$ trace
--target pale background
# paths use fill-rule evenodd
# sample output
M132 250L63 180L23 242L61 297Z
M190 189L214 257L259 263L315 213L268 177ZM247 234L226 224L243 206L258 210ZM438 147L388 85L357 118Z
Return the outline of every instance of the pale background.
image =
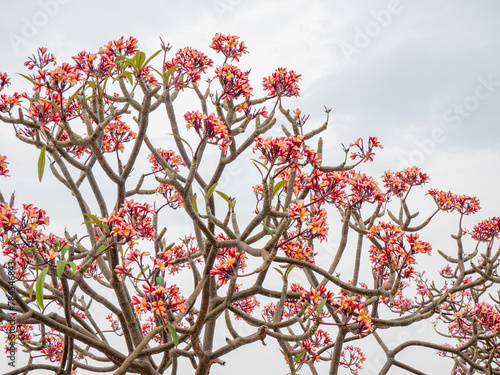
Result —
M377 136L385 148L377 152L375 162L363 170L377 177L385 170L417 165L431 176L431 187L479 197L483 209L476 216L467 220L464 226L471 227L476 221L500 214L498 195L500 155L498 121L500 117L500 4L496 1L375 1L353 2L320 0L316 1L262 1L222 0L196 1L119 1L28 0L16 2L3 1L0 16L0 72L7 72L14 84L7 91L27 85L15 72L26 73L23 63L39 46L46 46L62 63L81 50L93 52L110 40L132 35L138 39L140 49L150 54L159 48L159 37L175 46L171 52L188 45L210 54L217 64L217 56L208 47L215 32L239 35L251 51L241 59L240 68L253 68L250 77L253 87L259 87L262 78L281 66L296 70L301 75L301 99L286 101L292 109L300 107L303 113L310 114L309 125L320 125L324 120L323 105L333 108L330 125L324 136L327 140L325 157L331 164L340 162L342 143L347 144L359 137ZM47 210L56 231L75 223L68 211L68 195L60 195L61 187L49 176L40 185L36 178L36 152L16 142L8 125L0 124L0 153L8 156L12 178L0 180L0 188L6 197L15 189L17 204L31 202ZM213 367L212 374L286 373L287 369L277 349L256 343L226 358L226 367ZM426 351L405 355L425 373L437 374L450 368L434 352ZM447 247L450 230L434 222L436 230L428 233L431 243ZM375 374L381 357L373 355L367 362L364 374ZM245 170L237 167L225 185L234 184ZM415 333L402 331L392 337L395 345ZM403 373L394 369L391 374Z

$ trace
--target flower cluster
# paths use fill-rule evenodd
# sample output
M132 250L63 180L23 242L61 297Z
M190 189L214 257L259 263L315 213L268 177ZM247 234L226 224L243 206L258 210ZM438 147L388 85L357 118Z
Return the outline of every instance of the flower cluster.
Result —
M168 176L167 170L180 171L180 166L185 166L185 164L180 156L171 150L165 150L161 148L156 149L162 160L161 162L152 154L149 155L149 161L151 164L151 168L153 172L164 172L164 176ZM172 185L160 183L159 187L157 189L157 193L162 195L166 200L169 207L176 209L183 206L182 198Z
M52 105L45 101L40 100L32 103L28 110L28 118L34 122L41 125L46 125L51 122L58 123L61 121L60 113L53 108ZM33 130L28 128L28 133L24 132L23 136L24 135L34 138Z
M472 238L480 242L488 242L496 238L499 238L500 228L500 217L495 217L488 219L480 222L474 226L472 233Z
M301 366L305 363L310 360L319 361L319 355L317 352L318 350L323 348L328 345L332 344L332 340L329 334L325 331L319 328L313 335L312 337L307 340L301 342L301 345L304 349L304 355L300 359L297 364Z
M239 42L239 37L236 36L219 34L217 33L212 40L210 48L214 49L217 53L221 52L225 57L227 62L228 59L239 61L239 57L241 57L244 53L248 53L247 49L243 42Z
M103 153L107 152L124 151L124 144L136 138L136 133L132 131L128 125L123 121L121 120L121 116L118 116L113 120L105 127L103 137L102 144L101 148Z
M47 52L47 48L43 47L39 47L37 51L37 56L33 55L24 64L29 70L33 70L36 66L39 69L43 69L50 64L56 65L56 60L53 54Z
M46 215L45 211L36 207L31 204L24 204L22 213L20 218L16 217L17 210L13 206L6 203L0 203L0 238L4 244L2 246L4 255L10 257L12 261L16 263L16 277L24 280L27 276L26 270L31 266L49 263L53 264L61 249L68 244L68 240L57 237L52 234L46 235L42 234L40 227L44 227L49 224L49 219Z
M302 112L301 111L298 107L293 113L294 113L294 121L296 125L300 128L302 128L305 124L307 121L309 117L309 115L301 115Z
M201 78L201 74L205 72L207 68L213 66L213 61L204 54L190 47L185 47L177 52L175 56L172 60L165 63L165 69L173 68L173 71L171 75L170 85L176 87L182 88L191 84L196 84Z
M337 205L335 206L345 206L345 202L347 202L347 196L345 189L349 180L349 173L344 171L337 172L322 172L316 169L311 176L307 178L308 183L300 189L300 192L306 186L312 191L311 199L316 202L324 202Z
M40 92L42 88L45 88L47 93L54 91L61 94L69 89L78 83L81 77L81 73L78 67L66 63L64 63L60 66L56 66L53 70L39 70L33 81L34 85L34 89L36 92Z
M383 148L383 147L378 140L377 137L369 137L368 146L366 151L364 148L363 138L358 138L354 143L350 144L348 148L344 147L346 154L350 151L351 148L356 147L357 151L351 152L350 157L353 161L359 158L362 162L373 161L373 157L375 154L373 151L374 148Z
M123 332L118 319L113 314L109 314L105 319L108 321L111 327L112 331L118 335L118 336L122 336L123 334Z
M387 189L389 194L394 194L395 196L402 197L402 195L410 190L414 186L419 186L424 184L429 181L428 175L420 171L419 167L412 167L404 170L393 173L386 171L383 176L384 185Z
M306 314L316 320L323 320L330 315L325 307L318 317L317 307L323 299L327 299L327 304L336 309L334 314L340 314L341 318L341 323L334 324L345 326L351 333L359 335L360 337L367 334L373 330L370 315L368 311L364 309L365 307L364 303L358 301L359 296L347 296L343 293L341 296L335 297L333 293L327 290L324 286L320 286L317 290L312 289L304 292L298 303L301 304L307 302Z
M226 99L233 100L243 96L247 99L250 97L252 89L249 83L248 74L244 73L237 67L229 64L225 64L221 67L216 68L215 73L219 79L223 88L222 94L219 99L222 100Z
M199 249L194 242L194 237L190 236L187 236L182 240L183 244L173 246L172 248L165 248L158 254L156 258L151 258L154 263L154 269L164 273L167 268L169 274L174 275L180 272L182 268L190 268L191 266L189 260L194 258L197 262L201 262L199 255Z
M351 345L347 345L343 350L341 354L340 365L341 366L350 370L352 375L358 375L360 370L362 369L362 364L366 359L364 353L357 347Z
M374 179L362 173L357 173L351 170L347 181L351 188L351 191L348 195L348 201L344 204L354 209L360 209L363 203L367 203L384 202L385 198L378 185Z
M494 332L500 332L500 312L491 305L485 302L481 302L476 305L475 310L475 319L479 324L481 328L481 331L488 334Z
M214 266L210 272L211 276L218 276L217 284L220 286L224 285L231 279L238 277L238 269L245 269L245 259L246 257L245 252L237 253L235 248L230 248L228 249L219 249L221 250L218 255L218 262Z
M46 359L50 360L52 362L59 362L62 360L62 356L64 348L64 343L62 339L56 336L52 335L46 335L44 338L44 342L45 346L41 349L41 353L45 355Z
M164 163L171 169L178 172L180 171L180 166L185 166L185 164L180 156L176 154L173 150L165 150L161 148L156 149L156 150L162 158ZM151 164L151 168L153 172L157 172L162 171L165 169L163 165L160 162L153 154L149 154L149 161Z
M20 106L21 102L21 98L25 97L25 94L20 94L16 92L12 95L6 95L4 94L0 95L0 113L6 113L10 114L14 106Z
M298 234L304 239L310 240L314 239L325 240L328 233L327 216L326 210L317 205L311 204L305 205L303 201L295 201L290 204L288 208L288 216L294 220L296 224ZM313 251L307 251L307 249L301 249L310 254Z
M120 39L108 42L108 44L102 47L98 53L103 54L108 53L129 56L136 53L138 51L137 44L138 43L137 39L133 37L129 37L128 41L124 39L123 35Z
M420 253L430 254L431 250L430 244L419 240L419 235L415 233L407 235L398 225L390 223L381 222L371 227L367 234L367 238L375 239L383 243L370 246L370 258L374 272L382 276L383 278L388 277L388 273L394 271L398 272L403 278L411 278L415 272L413 266L416 262L415 258L415 254Z
M130 200L125 200L121 207L118 211L114 210L108 218L101 218L105 235L110 236L115 242L120 244L131 243L139 239L144 239L153 240L155 231L153 224L152 215L155 214L148 203L141 204Z
M175 284L167 288L165 284L161 286L153 284L143 284L144 296L133 296L131 303L134 307L135 313L139 315L143 313L150 312L167 320L166 312L169 310L174 313L185 311L186 308L185 303L186 300L181 296L179 289Z
M0 155L0 176L9 177L8 173L9 171L7 168L7 164L9 164L6 160L6 156L2 155Z
M0 72L0 91L2 91L4 87L9 86L10 84L10 80L7 74L8 73L4 73Z
M130 37L125 41L123 36L120 39L112 41L99 49L98 53L94 54L84 51L80 52L75 56L73 58L78 68L89 77L96 79L99 82L107 77L111 77L115 71L117 59L115 58L118 56L130 56L138 51L137 44L137 39Z
M257 150L261 152L265 164L269 164L272 166L283 166L282 170L289 168L297 169L308 164L317 165L320 160L317 153L304 143L305 138L302 136L293 135L293 136L270 138L265 138L259 137L255 138L255 144L253 151Z
M26 94L20 94L16 92L12 95L8 95L2 94L0 96L0 113L11 113L12 108L21 104L21 98L26 96ZM0 92L5 87L10 85L10 80L7 74L0 72Z
M6 333L6 347L5 345L6 352L10 351L12 348L9 342L18 342L24 345L32 342L32 336L33 326L25 324L16 324L13 326L10 321L6 321L2 324L0 324L0 332ZM17 347L15 345L13 349L17 351Z
M263 108L257 109L253 109L250 103L249 98L247 98L247 100L236 107L236 111L239 112L243 112L245 116L249 121L254 119L258 116L261 116L267 119L268 115L265 105Z
M142 324L141 329L144 336L148 334L153 330L156 325L154 316L149 316L146 318L146 322ZM161 334L156 334L153 338L154 341L160 345L163 344L163 341L160 335Z
M467 215L471 213L476 213L480 208L479 200L475 197L471 197L463 195L456 195L450 192L440 191L433 189L428 190L428 194L432 196L439 210L447 212L451 212L455 210L459 212L463 215Z
M285 300L283 308L281 312L280 321L284 319L290 319L296 316L301 309L299 302L300 297L296 298L297 299L289 298ZM276 307L276 303L270 303L265 306L264 307L262 312L265 317L271 321L275 320L274 319ZM292 284L287 292L290 294L293 293L299 294L301 296L307 291L300 285L298 284Z
M260 306L260 303L255 296L256 295L252 295L241 299L239 299L232 303L233 306L244 313L248 315L252 314L256 308ZM239 291L240 284L235 284L235 292ZM240 320L242 319L236 313L235 315L235 319Z
M161 183L157 189L157 193L163 196L166 200L166 205L173 209L178 209L178 208L183 206L183 202L182 198L173 185L170 185Z
M300 240L294 239L296 240L282 240L282 244L278 244L278 248L284 251L287 257L294 259L303 260L313 264L315 264L314 258L314 253L311 247L304 242Z
M215 145L219 145L220 150L226 149L231 143L231 136L228 132L228 130L223 121L215 114L205 114L198 111L192 111L187 113L183 116L187 122L187 129L193 127L203 142Z
M358 173L353 170L350 171L328 172L315 171L309 178L309 182L306 186L312 190L312 198L314 202L321 203L332 203L339 207L347 208L348 207L359 210L363 203L384 202L384 196L374 179L362 173ZM349 187L350 191L345 190Z
M285 68L278 68L271 76L263 78L263 87L265 91L268 91L271 97L276 97L280 98L285 97L299 96L299 90L298 82L301 76L292 70L289 71Z

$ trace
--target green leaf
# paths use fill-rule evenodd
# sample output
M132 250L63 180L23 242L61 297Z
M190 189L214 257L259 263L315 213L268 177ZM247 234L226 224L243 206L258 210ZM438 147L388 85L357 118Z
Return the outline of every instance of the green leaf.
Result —
M135 54L134 59L136 64L136 68L139 69L141 69L146 59L146 56L144 52L140 51L139 51Z
M66 253L69 247L69 245L64 245L61 249L61 259L64 259Z
M285 359L288 359L287 356L283 350L279 349L280 353L281 352Z
M288 182L287 180L284 180L280 181L274 186L273 191L272 197L273 199L278 192L278 191L282 189L285 184L286 186Z
M273 239L274 239L274 234L271 229L264 224L263 225L265 229L266 229Z
M156 278L156 282L158 286L163 286L165 284L164 277L159 276L157 277Z
M218 184L219 183L214 183L208 190L206 195L205 198L206 202L208 202L208 201L212 195L215 189Z
M122 64L121 65L122 70L126 69L130 64L133 68L137 69L136 62L134 59L124 59L126 60L121 60L114 63L118 64Z
M216 191L218 190L214 191L224 200L229 204L230 204L231 206L232 202L229 198L229 196L224 193L220 191Z
M131 85L133 85L133 77L132 73L128 71L125 71L121 73L113 80L113 83L121 77L124 76L127 78Z
M34 82L33 78L23 74L18 73L19 75L28 80L32 83L34 83Z
M175 69L179 68L179 65L176 64L169 68L165 74L163 75L162 76L164 80L164 85L167 85L168 83L168 81L171 75L175 70Z
M65 108L66 112L71 104L71 103L74 99L74 98L78 96L79 98L79 95L78 95L80 91L83 87L83 86L84 85L80 86L68 100L66 105Z
M77 267L75 263L75 262L72 261L67 263L71 266L73 272L76 273L77 269Z
M45 99L40 98L39 100L43 102L49 103L54 109L56 111L62 116L60 108L58 104L52 101Z
M99 247L96 253L98 255L103 252L107 249L108 249L108 246L107 245L103 245Z
M161 53L162 49L161 49L156 52L145 61L144 65L146 65L154 58L160 53Z
M256 167L261 175L261 178L264 179L264 176L260 168L256 163L256 162L253 161L253 163Z
M197 203L196 198L197 200L197 195L198 194L194 193L192 199L192 203L191 201L194 210L195 210L196 213L198 213Z
M45 166L46 158L46 145L44 145L41 150L40 157L39 155L38 162L38 174L39 180L41 183L43 175Z
M279 273L281 273L279 274L283 276L283 272L278 268L276 267L272 267Z
M285 272L285 277L289 277L288 276L293 268L295 268L296 265L290 265Z
M60 280L62 276L63 275L65 266L67 262L66 260L57 260L56 263L57 276Z
M177 138L179 139L187 145L191 151L193 157L194 153L192 148L186 140L181 137L177 135L172 133L167 133L171 135L172 135Z
M263 168L264 166L264 168L267 172L269 169L266 165L258 160L254 159L249 159L256 163L260 164Z
M305 350L302 352L292 360L294 360L294 363L296 363L300 361L304 356L306 354L306 350Z
M175 348L176 346L176 349L179 343L179 338L176 331L174 327L169 324L167 327L170 332L171 333Z
M89 217L92 221L93 222L97 225L104 229L104 225L99 218L92 214L88 213L84 213L85 216Z
M29 290L29 299L31 300L33 296L33 288L35 285L35 283L31 283Z
M35 291L36 299L38 303L42 309L44 308L43 297L43 290L45 278L48 271L48 268L44 268L40 274L39 275L36 281L36 287Z
M323 298L325 299L322 299L320 303L318 304L317 311L318 315L321 314L322 311L327 301L327 298Z

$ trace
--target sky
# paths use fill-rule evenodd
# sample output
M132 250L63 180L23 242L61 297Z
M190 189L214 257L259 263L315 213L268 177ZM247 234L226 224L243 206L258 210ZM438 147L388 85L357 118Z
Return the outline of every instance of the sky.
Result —
M325 118L324 107L332 108L329 127L325 133L325 160L336 165L342 156L341 145L350 143L359 137L377 136L385 148L377 152L374 164L364 166L366 172L378 177L387 169L394 171L413 165L421 167L431 178L430 187L478 197L483 208L467 225L500 213L500 203L497 194L499 184L500 142L498 123L500 116L500 3L494 0L417 1L403 0L353 2L320 0L307 2L298 0L276 1L211 0L205 1L125 1L28 0L21 2L5 2L0 13L0 72L8 72L13 82L10 91L27 85L17 73L26 73L23 63L40 46L46 47L63 62L82 50L95 51L110 40L131 36L137 37L141 50L151 53L159 49L159 37L172 44L175 50L188 45L206 52L214 33L239 35L251 52L241 59L240 67L252 69L250 77L254 87L278 67L293 69L301 75L301 97L286 102L291 109L299 108L309 116L309 126L322 124ZM66 201L59 199L54 202L56 183L35 184L37 153L16 142L10 125L0 124L0 153L8 156L12 178L0 181L0 188L6 196L15 189L18 202L34 201L41 206L51 205L53 223L64 226ZM212 372L216 374L230 373L234 367L228 366ZM436 241L443 240L435 233Z

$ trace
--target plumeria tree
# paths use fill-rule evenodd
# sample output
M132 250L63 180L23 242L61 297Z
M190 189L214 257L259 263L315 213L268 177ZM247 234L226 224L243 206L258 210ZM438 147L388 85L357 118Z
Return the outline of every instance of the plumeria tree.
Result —
M378 181L359 170L382 147L375 136L342 146L345 156L338 165L326 165L321 133L327 128L330 110L326 109L324 124L309 126L306 114L286 107L287 98L299 96L299 73L281 67L264 79L261 98L254 92L247 72L237 66L248 48L236 36L216 34L211 43L217 65L207 54L186 46L173 54L170 44L161 43L161 48L148 57L134 38L113 40L94 53L81 52L62 64L45 48L41 48L25 63L32 91L7 93L11 78L0 72L0 120L11 129L19 141L39 150L38 177L41 181L47 168L70 194L82 215L68 219L64 233L51 233L47 211L30 204L17 205L4 190L0 196L0 231L3 254L0 281L4 294L0 308L7 353L17 349L28 353L26 362L8 370L8 375L45 372L62 373L208 374L213 366L224 364L226 354L252 344L274 344L275 355L282 356L290 374L307 371L317 375L326 361L330 374L359 372L366 358L360 348L364 339L373 336L387 356L381 375L396 367L418 375L422 371L398 359L399 353L417 346L449 358L453 374L499 374L500 316L498 309L498 272L500 217L479 222L469 230L464 227L464 217L480 210L478 198L430 189L426 198L435 202L435 210L422 219L409 200L430 178L416 167L384 174ZM453 251L437 252L418 233L444 212L453 213L457 221ZM409 340L389 348L381 333L423 321L432 321L441 337L434 341ZM218 185L232 163L240 163L256 181L247 187L234 180L222 189ZM164 223L173 217L188 217L185 233L168 233ZM335 248L327 262L316 262L326 242L335 237ZM0 156L0 178L20 173L9 169L7 156ZM436 269L423 273L418 263L432 255ZM180 115L176 110L188 103L189 109ZM254 211L240 208L244 200ZM275 125L279 116L287 125ZM448 265L439 270L440 258Z

